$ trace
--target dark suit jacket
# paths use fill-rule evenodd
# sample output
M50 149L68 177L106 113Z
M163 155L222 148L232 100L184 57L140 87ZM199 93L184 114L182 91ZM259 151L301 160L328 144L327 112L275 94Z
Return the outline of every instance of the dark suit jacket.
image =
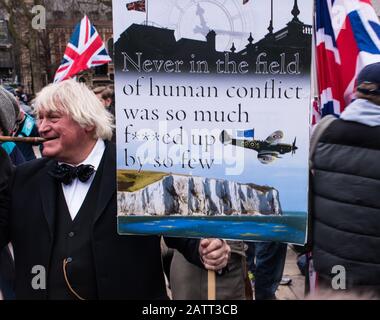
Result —
M11 176L12 165L8 155L7 155L6 151L1 148L1 145L0 148L0 198L2 202L0 202L0 204L3 204L6 196L6 190L9 178L10 174Z
M117 234L116 171L116 152L113 144L108 143L103 158L104 164L97 202L97 208L92 222L92 249L96 273L98 295L99 299L167 299L161 261L160 240L159 236L121 236ZM51 259L54 235L55 212L57 195L57 188L61 186L47 173L55 164L55 160L39 159L21 166L16 169L11 186L11 195L10 211L7 217L3 212L0 218L0 246L5 245L9 240L13 242L16 265L16 295L18 299L47 299L47 290L34 290L31 284L33 279L37 275L32 273L33 266L44 266L49 273L49 263ZM198 250L199 241L187 239L172 239L166 241L169 245L178 249L191 261L200 265Z
M6 212L8 203L8 199L7 190L10 174L11 176L12 167L11 162L8 155L7 154L0 146L0 231L2 227L7 222L3 220L5 215L6 217ZM0 233L0 240L2 236Z
M8 207L8 202L9 198L8 193L8 185L12 170L12 165L9 157L0 145L0 231L6 223L6 219L2 219L6 214ZM13 297L12 285L14 277L14 266L12 257L8 248L7 247L3 248L0 248L0 289L2 292L4 299L12 299Z

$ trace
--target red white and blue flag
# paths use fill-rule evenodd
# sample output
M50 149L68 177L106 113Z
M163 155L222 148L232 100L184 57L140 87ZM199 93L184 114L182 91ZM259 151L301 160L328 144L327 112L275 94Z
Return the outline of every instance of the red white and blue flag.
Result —
M380 61L380 27L379 20L371 4L371 0L316 0L316 44L317 74L319 90L320 105L319 110L316 110L314 105L313 112L319 111L322 117L328 114L339 115L352 100L355 86L355 81L357 75L363 67L369 64ZM313 118L313 122L318 120L318 114Z
M127 10L133 10L137 11L146 12L145 1L146 0L138 0L140 1L135 1L127 4Z
M66 48L63 59L55 75L54 82L59 82L65 80L74 76L80 72L91 68L105 64L111 61L104 44L95 27L92 25L87 16L86 15L76 27Z

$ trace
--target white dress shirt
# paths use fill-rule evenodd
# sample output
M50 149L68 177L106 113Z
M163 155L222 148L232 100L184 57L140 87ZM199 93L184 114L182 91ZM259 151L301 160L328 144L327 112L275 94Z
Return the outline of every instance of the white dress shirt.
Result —
M95 171L91 177L86 182L82 182L78 179L74 179L72 183L67 185L62 183L62 187L67 206L71 216L72 220L74 220L82 205L87 194L94 179L97 170L101 161L105 148L105 142L99 138L93 149L89 155L82 163L78 164L78 166L82 164L88 165L92 165L94 167Z

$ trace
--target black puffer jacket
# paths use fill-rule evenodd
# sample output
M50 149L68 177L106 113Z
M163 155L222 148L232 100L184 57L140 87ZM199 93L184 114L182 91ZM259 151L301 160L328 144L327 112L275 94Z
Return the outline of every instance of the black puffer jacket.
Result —
M321 276L327 280L332 277L331 272L335 265L345 266L348 288L355 286L380 286L380 126L371 127L357 123L340 120L336 120L324 131L317 145L314 158L314 173L311 177L311 195L313 254L315 267Z

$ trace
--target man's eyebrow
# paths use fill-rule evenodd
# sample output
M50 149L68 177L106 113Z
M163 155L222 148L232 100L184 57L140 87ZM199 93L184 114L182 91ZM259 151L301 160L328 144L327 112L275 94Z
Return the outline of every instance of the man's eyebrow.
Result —
M62 116L62 114L60 112L56 111L47 111L45 114L46 117L53 117Z

